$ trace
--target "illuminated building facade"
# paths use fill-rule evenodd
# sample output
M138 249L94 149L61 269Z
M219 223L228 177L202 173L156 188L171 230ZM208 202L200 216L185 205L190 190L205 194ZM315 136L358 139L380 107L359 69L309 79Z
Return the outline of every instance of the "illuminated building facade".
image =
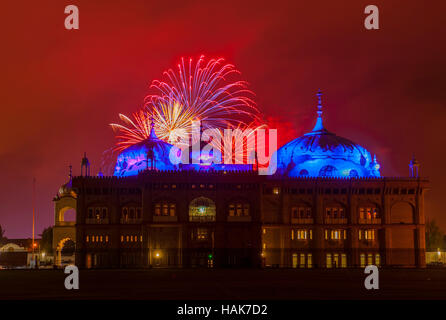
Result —
M322 125L322 110L319 94L318 117L313 131L288 143L277 151L277 172L273 175L260 175L251 167L207 167L202 171L192 167L173 168L166 158L170 145L158 139L154 133L145 142L125 150L118 157L114 177L93 177L86 174L70 179L55 199L58 224L63 226L63 218L58 212L57 204L70 198L74 201L77 214L75 225L69 226L75 230L76 246L76 264L81 267L271 267L318 268L363 267L368 264L411 267L425 267L424 194L428 187L428 181L419 177L417 161L410 162L410 177L381 177L377 160L363 147L327 131ZM83 161L87 173L88 161Z

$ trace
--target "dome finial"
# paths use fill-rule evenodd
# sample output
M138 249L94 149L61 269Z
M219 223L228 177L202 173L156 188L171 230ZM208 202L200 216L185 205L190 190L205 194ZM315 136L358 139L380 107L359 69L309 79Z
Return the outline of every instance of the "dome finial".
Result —
M319 89L316 95L318 99L317 112L317 121L315 126L313 129L313 131L319 131L324 130L323 124L322 121L322 106L321 99L322 93L320 89Z
M71 182L72 179L72 166L70 163L69 168L69 176Z
M157 138L154 127L155 127L155 123L154 119L153 114L151 114L149 120L150 118L150 130L149 139L157 139Z

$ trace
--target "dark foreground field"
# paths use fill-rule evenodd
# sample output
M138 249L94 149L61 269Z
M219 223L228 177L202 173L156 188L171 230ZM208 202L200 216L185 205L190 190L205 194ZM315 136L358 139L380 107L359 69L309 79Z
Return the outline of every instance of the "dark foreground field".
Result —
M65 275L62 270L0 270L0 299L169 299L277 299L442 299L446 299L446 269L406 270L380 270L380 290L366 290L363 283L366 276L362 270L301 270L289 269L255 270L241 269L237 270L199 269L152 269L150 270L80 270L80 290L66 290L64 286Z

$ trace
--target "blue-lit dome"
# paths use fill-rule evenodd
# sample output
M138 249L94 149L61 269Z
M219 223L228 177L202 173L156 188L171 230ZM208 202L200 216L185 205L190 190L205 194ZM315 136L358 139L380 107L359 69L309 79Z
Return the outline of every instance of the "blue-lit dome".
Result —
M178 169L178 165L173 163L178 163L180 160L170 161L170 154L172 149L172 156L178 159L181 157L181 150L176 148L170 144L163 141L156 136L154 128L152 127L149 137L145 140L129 147L124 150L118 155L114 173L115 176L120 176L120 177L137 175L141 171L147 169L164 171L162 170L174 170Z
M252 170L252 165L244 164L227 164L221 163L222 158L221 151L214 149L208 150L208 152L204 152L205 143L201 140L197 146L192 146L189 151L184 156L189 159L183 159L182 150L160 139L156 136L154 128L152 127L149 137L145 140L129 147L124 150L118 155L115 168L114 175L119 177L134 176L144 170L156 170L160 171L171 170L201 171L241 171Z
M322 121L322 115L321 94L319 91L318 96L318 115L316 124L312 131L290 142L278 149L276 158L277 172L292 177L299 177L308 176L315 177L319 176L326 177L380 177L379 171L380 167L376 160L376 156L372 157L370 153L364 148L348 139L340 137L324 128ZM274 162L269 167L273 168Z

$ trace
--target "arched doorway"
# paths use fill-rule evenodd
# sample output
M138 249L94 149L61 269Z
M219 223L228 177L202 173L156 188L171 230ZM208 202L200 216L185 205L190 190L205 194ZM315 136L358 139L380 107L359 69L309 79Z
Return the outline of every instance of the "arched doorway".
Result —
M52 246L54 257L54 264L60 267L64 264L74 263L75 250L72 249L76 240L76 211L77 205L75 192L65 193L60 193L54 200L55 204L54 208L55 224L53 228L53 235Z
M74 264L75 260L75 243L72 238L67 237L59 241L56 248L56 259L55 264L59 266L67 265L70 264Z

